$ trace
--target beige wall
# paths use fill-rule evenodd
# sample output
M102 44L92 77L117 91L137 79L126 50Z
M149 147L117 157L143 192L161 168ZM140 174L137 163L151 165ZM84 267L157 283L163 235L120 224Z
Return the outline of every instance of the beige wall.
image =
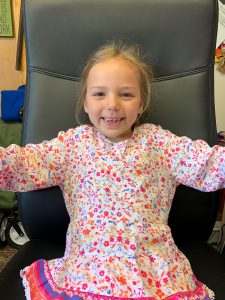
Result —
M16 64L17 42L18 34L19 21L20 11L21 0L11 0L12 8L14 28L14 38L4 38L0 37L0 91L6 89L6 90L11 89L16 89L20 85L25 84L25 59L24 46L23 49L21 71L17 71L15 68Z

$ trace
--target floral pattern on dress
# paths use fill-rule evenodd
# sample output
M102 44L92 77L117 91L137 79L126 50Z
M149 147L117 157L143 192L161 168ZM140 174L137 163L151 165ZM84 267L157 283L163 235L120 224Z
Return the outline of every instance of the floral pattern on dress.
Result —
M181 183L205 191L212 191L225 187L224 172L225 149L218 146L211 148L203 141L193 141L186 137L179 137L150 123L135 127L132 137L122 142L113 143L91 126L85 125L59 133L58 138L35 145L28 145L23 148L13 145L0 151L0 188L15 191L27 191L59 185L63 193L67 209L71 219L68 229L64 257L47 261L43 260L37 261L21 271L27 299L79 299L119 299L178 300L205 300L214 299L214 293L195 278L188 260L175 244L168 223L168 217L176 187Z

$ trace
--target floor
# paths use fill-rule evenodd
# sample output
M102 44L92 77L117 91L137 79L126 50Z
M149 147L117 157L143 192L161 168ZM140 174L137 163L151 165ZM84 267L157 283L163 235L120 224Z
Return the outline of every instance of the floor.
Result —
M9 260L13 257L17 250L13 248L8 245L0 245L0 272L1 272Z

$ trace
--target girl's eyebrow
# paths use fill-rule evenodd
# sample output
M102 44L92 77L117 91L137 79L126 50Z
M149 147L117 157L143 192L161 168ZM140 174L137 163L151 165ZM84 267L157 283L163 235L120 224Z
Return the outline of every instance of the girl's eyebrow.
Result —
M136 88L132 86L123 86L119 88L120 90L125 89L130 89L135 90ZM104 89L108 87L105 86L91 86L90 89Z
M131 89L135 90L136 88L132 86L124 86L119 89Z
M91 86L90 89L102 89L107 87L101 86Z

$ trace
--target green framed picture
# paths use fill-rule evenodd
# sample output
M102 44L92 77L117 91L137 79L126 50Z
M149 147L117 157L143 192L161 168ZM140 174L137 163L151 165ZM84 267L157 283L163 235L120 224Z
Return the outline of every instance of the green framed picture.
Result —
M0 37L14 37L13 22L12 11L11 0L0 0Z

